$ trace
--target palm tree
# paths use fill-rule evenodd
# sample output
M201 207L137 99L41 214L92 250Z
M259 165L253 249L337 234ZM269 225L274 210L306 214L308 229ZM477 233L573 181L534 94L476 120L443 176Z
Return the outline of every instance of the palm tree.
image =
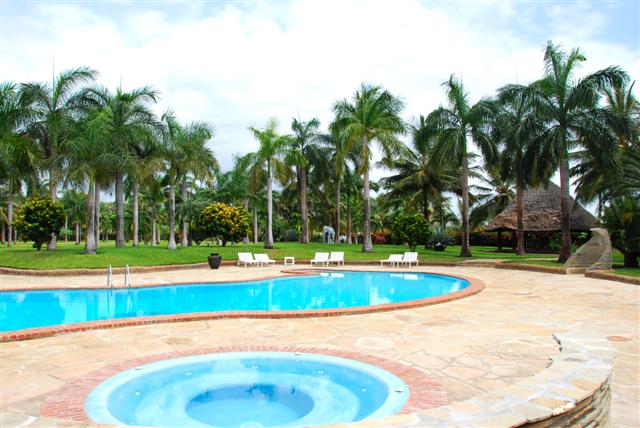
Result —
M247 156L246 161L250 165L249 169L259 181L259 174L263 171L266 176L267 186L267 227L264 247L268 249L273 249L273 178L276 177L283 181L292 174L282 159L285 152L285 148L290 144L290 138L285 136L280 136L276 133L278 124L276 119L269 119L264 129L258 129L254 127L248 128L259 143L258 151Z
M24 133L24 126L30 115L29 108L23 97L21 98L17 92L14 84L7 82L0 84L0 183L5 187L6 201L7 206L6 219L8 226L8 246L11 246L13 235L13 214L15 197L21 193L23 183L32 183L37 180L39 153L36 143Z
M361 160L360 171L363 175L364 184L363 195L364 199L363 252L372 252L371 229L370 194L369 172L372 153L372 147L371 143L375 141L388 158L400 148L402 143L397 140L397 135L405 132L405 126L403 120L399 116L404 108L404 101L378 86L362 84L359 90L355 93L352 101L342 100L335 103L333 109L336 116L335 125L344 135L348 147L355 145L361 150L360 156Z
M436 134L428 127L426 117L420 116L418 122L410 126L410 132L412 139L410 147L403 147L397 155L391 158L383 158L379 165L396 173L382 179L381 184L390 191L383 196L390 203L403 200L409 209L418 208L426 219L430 220L432 209L436 202L443 197L443 193L455 191L459 178L457 171L448 165L433 161L432 156L436 142Z
M604 204L625 194L640 193L640 105L633 93L634 84L621 83L603 90L607 120L615 136L617 143L612 147L604 147L605 153L600 153L603 148L599 141L587 138L583 139L584 149L572 154L578 160L578 164L572 168L571 174L576 177L576 199L581 202L590 202L597 199L598 203L598 214L601 219ZM611 155L607 156L607 149L612 150Z
M525 255L524 210L524 202L523 197L524 191L532 182L547 181L550 175L550 171L537 170L538 176L534 178L531 174L537 169L530 166L531 161L536 163L536 159L525 159L526 149L538 135L542 132L543 126L533 107L531 93L532 88L527 85L506 85L498 90L496 110L490 121L492 139L496 142L501 149L499 156L500 171L495 171L491 176L497 184L504 181L502 177L509 177L515 182L516 212L517 223L516 238L516 255Z
M87 204L89 199L85 193L74 189L64 191L61 201L66 215L75 226L75 244L78 245L80 244L82 224L87 212Z
M158 92L149 87L143 87L126 93L119 87L114 95L103 87L97 87L85 91L88 97L92 99L94 105L105 110L109 131L108 140L108 150L104 157L112 167L115 174L115 196L117 221L116 226L116 247L124 247L125 243L124 226L124 178L127 173L135 170L137 161L134 146L158 125L149 104L157 102Z
M234 161L233 176L240 176L245 178L244 183L245 195L252 205L252 214L253 220L252 224L253 234L253 243L257 244L259 238L258 225L258 201L262 199L260 194L265 185L265 180L266 172L264 166L264 162L259 161L253 152L243 156L235 156Z
M479 184L471 186L474 191L474 196L475 202L470 213L470 224L475 227L486 221L491 219L504 210L516 197L516 192L514 192L514 181L511 177L503 175L498 167L486 168L487 176L479 175ZM498 230L498 249L501 250L501 240L502 231ZM524 242L524 235L517 240Z
M29 125L29 134L36 139L42 147L45 163L49 170L49 187L51 198L57 200L56 165L49 161L59 151L64 151L63 144L73 119L86 108L88 101L86 92L82 90L81 86L90 82L97 76L97 72L87 67L82 67L65 71L54 78L51 85L47 83L25 83L20 86L21 96L29 101L33 118ZM56 249L56 240L54 236L48 244L48 249Z
M296 174L300 200L301 234L300 239L301 243L309 243L308 203L307 205L307 179L310 165L315 165L320 157L318 147L319 136L318 129L320 124L319 120L315 118L305 122L294 118L291 127L293 134L292 138L289 140L290 144L287 148L286 159L287 163L296 167Z
M576 48L567 53L549 41L544 52L545 74L541 80L533 83L533 102L536 113L546 126L536 143L531 145L530 157L540 159L540 163L545 169L551 165L558 168L560 176L561 198L561 219L562 241L558 262L564 262L571 256L571 234L570 215L571 211L569 158L571 149L584 144L586 139L599 142L600 151L602 159L609 161L616 140L607 121L606 109L599 105L600 92L613 85L621 85L628 78L626 73L618 67L612 66L588 75L578 80L574 79L574 73L579 64L586 59L580 50Z
M165 124L165 130L163 136L162 154L166 164L166 176L168 187L168 217L169 235L168 250L176 249L175 232L175 197L176 187L179 182L184 181L190 172L195 172L200 176L211 176L213 168L217 168L217 162L213 153L205 144L212 136L212 126L205 122L193 122L186 126L180 125L172 112L170 111L162 115L162 120ZM186 198L187 189L185 185L182 197Z
M354 147L349 147L343 133L342 133L334 121L329 127L329 133L321 135L320 141L324 148L323 164L328 162L327 168L331 173L331 177L334 195L334 220L333 220L336 236L341 237L341 201L342 181L346 171L355 156ZM341 242L337 238L336 243Z
M454 166L461 168L460 185L462 200L462 217L463 233L460 257L471 257L471 252L469 238L469 160L468 139L472 138L481 151L487 163L492 163L495 153L495 147L485 131L485 125L491 112L491 103L484 99L473 105L469 103L469 95L465 91L461 81L452 74L448 80L441 85L445 88L448 103L447 107L442 106L428 115L427 122L430 128L435 129L438 135L433 154L434 161L441 164L447 161Z
M151 245L156 246L159 242L160 238L157 234L157 227L158 217L163 203L165 199L165 195L163 189L163 182L157 174L152 174L143 178L140 183L141 185L141 198L143 201L145 206L149 207L151 220Z

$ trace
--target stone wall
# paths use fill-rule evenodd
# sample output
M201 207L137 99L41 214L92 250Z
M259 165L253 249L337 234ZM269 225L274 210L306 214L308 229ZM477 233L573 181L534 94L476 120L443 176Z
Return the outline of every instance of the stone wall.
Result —
M569 259L565 264L568 273L582 273L588 270L612 270L612 248L608 232L605 229L597 228L592 229L592 238L578 249Z

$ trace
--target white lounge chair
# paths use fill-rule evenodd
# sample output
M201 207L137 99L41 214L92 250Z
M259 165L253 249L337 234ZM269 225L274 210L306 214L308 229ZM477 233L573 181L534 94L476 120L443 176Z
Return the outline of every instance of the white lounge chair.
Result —
M242 264L246 267L249 265L253 266L257 263L254 259L252 253L248 253L240 252L239 251L238 256L237 266L239 266Z
M317 254L316 252L314 259L310 260L310 264L312 265L320 263L324 266L329 262L329 253L325 252L318 252Z
M381 266L384 266L385 262L391 264L393 268L394 267L401 262L403 258L403 254L392 254L386 259L380 260Z
M408 265L410 267L415 263L417 267L418 265L418 253L416 252L405 252L403 257L400 263L404 265Z
M275 260L270 259L268 255L269 254L255 254L255 261L258 265L259 266L265 265L272 264L275 266Z
M328 264L329 264L336 262L338 266L343 265L344 265L344 252L331 252L329 257Z

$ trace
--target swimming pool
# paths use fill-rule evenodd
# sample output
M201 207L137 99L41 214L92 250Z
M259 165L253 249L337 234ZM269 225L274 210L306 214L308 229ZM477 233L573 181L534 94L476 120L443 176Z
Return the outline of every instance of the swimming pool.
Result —
M378 367L358 361L320 354L273 352L236 352L232 353L209 354L164 360L131 369L109 378L93 390L86 400L85 407L87 415L97 423L171 427L231 427L254 428L305 426L356 421L368 418L379 418L395 414L401 410L410 395L409 387L397 376Z
M460 291L468 287L470 283L464 279L443 275L419 273L350 272L322 272L311 275L282 277L273 279L243 282L169 285L127 289L70 289L15 291L0 292L0 332L89 321L160 315L206 312L241 311L286 311L362 307L418 300Z

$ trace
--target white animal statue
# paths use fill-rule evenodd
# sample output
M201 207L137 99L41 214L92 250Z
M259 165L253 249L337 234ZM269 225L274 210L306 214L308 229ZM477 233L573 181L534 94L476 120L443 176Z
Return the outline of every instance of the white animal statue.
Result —
M335 233L334 229L330 226L324 226L323 229L323 243L334 243L335 239Z

